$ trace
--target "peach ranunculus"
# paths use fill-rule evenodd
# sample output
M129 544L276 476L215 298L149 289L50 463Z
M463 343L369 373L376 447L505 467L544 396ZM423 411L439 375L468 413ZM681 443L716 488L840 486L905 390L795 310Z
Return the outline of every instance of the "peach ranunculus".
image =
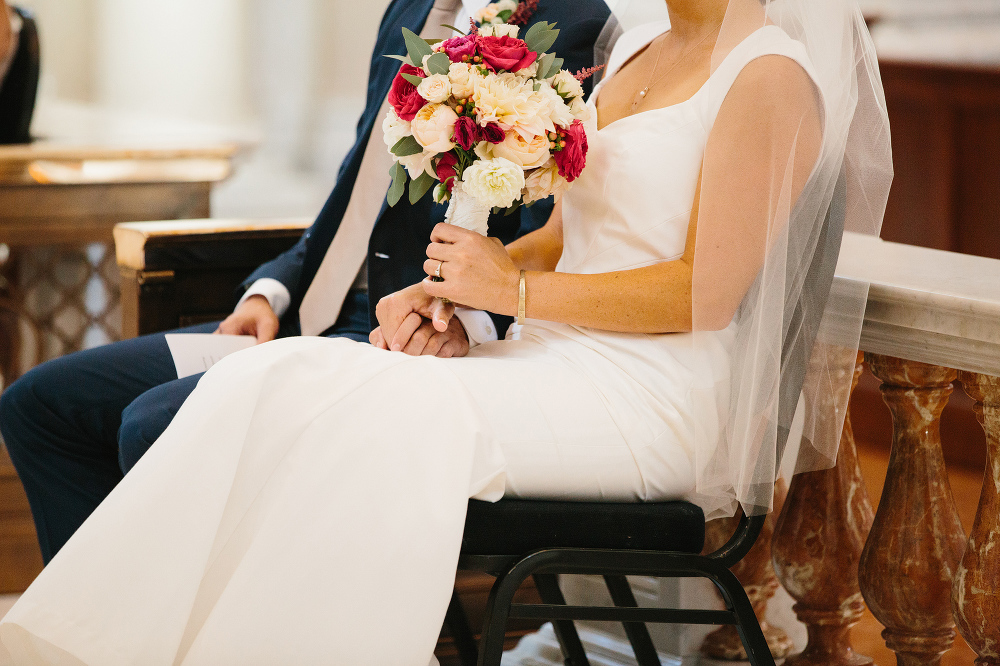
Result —
M441 104L428 104L419 111L411 123L411 130L418 143L430 152L435 153L442 153L453 149L455 145L453 141L454 126L458 116L449 106Z
M529 139L523 138L519 133L512 131L507 133L504 141L497 144L491 144L484 142L477 144L475 153L484 159L490 159L496 157L501 157L510 161L525 169L530 169L542 166L551 158L549 146L549 139L544 135L535 136Z
M554 195L559 196L569 188L569 184L564 177L559 174L559 169L554 159L551 159L541 167L532 171L527 175L523 195L523 202L527 204L547 198Z

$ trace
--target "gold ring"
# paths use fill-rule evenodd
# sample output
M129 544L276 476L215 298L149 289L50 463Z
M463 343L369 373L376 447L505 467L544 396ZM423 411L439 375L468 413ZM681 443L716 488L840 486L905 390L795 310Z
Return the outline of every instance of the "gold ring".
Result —
M435 271L435 276L439 278L441 277L441 269L443 265L443 261L439 261L439 265Z

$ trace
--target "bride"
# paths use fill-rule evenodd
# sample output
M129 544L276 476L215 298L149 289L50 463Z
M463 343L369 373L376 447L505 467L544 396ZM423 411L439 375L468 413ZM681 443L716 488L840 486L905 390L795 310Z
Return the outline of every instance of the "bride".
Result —
M425 268L445 281L419 283L382 304L372 345L321 338L284 338L229 357L210 370L159 441L67 544L0 625L0 664L375 664L424 666L431 660L454 580L468 498L516 497L635 501L685 498L700 504L710 516L768 509L770 489L760 476L778 470L775 431L789 425L775 408L782 345L799 333L783 325L798 296L839 177L847 175L847 228L877 234L890 176L887 126L871 44L857 9L838 0L636 0L631 9L615 8L622 26L637 25L619 37L591 101L589 166L543 228L508 246L444 224L434 231ZM435 308L433 296L506 315L527 314L501 341L481 345L461 360L406 355L415 314ZM807 391L803 460L832 462L841 424L809 416ZM838 310L837 335L825 341L856 352L864 293ZM808 383L835 388L844 381L820 361L812 363ZM524 302L519 302L520 271L526 271Z

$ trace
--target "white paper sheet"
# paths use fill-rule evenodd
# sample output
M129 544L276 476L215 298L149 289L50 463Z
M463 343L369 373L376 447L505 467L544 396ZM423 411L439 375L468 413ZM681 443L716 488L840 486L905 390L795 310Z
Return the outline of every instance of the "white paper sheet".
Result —
M165 336L179 379L206 371L223 358L232 353L254 346L256 342L255 337L246 335L241 336L233 335L197 334L169 334Z

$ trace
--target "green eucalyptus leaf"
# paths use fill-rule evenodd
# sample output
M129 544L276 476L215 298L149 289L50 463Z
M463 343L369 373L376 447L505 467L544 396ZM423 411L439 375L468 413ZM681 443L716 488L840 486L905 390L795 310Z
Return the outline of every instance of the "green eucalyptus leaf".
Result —
M423 39L405 27L402 30L409 57L412 64L417 67L422 66L424 56L434 53L430 45Z
M508 21L513 14L513 10L505 10L497 13L497 18L501 20L504 24Z
M394 207L402 197L405 191L408 175L404 166L398 162L393 164L389 174L392 176L392 184L387 194L387 202L390 207Z
M456 32L460 34L461 35L465 35L466 31L458 28L454 26L447 24L441 24L441 27L447 28Z
M433 47L434 45L442 43L442 42L446 40L440 39L426 39L427 44Z
M556 57L554 53L541 54L538 59L537 78L542 79L549 78L545 75L551 68L551 66Z
M523 39L530 44L530 40L537 38L541 34L549 29L549 23L542 21L533 25L524 36Z
M414 75L405 73L401 76L413 85L415 86L419 86L423 79L421 77Z
M564 59L556 57L553 61L550 69L543 78L547 79L552 77L559 73L564 63Z
M426 172L422 172L420 176L416 179L411 181L409 188L409 200L411 204L416 204L431 188L436 181L436 179L432 177Z
M447 75L449 73L451 62L447 54L440 52L431 56L427 61L427 67L431 74Z
M514 203L511 207L506 210L504 217L508 217L516 213L520 208L523 203L519 200Z
M399 140L392 148L390 152L398 157L405 157L417 154L423 152L423 148L413 136L407 136Z
M383 57L392 59L397 60L406 64L411 64L409 58L404 56L398 55L384 55Z
M543 53L547 51L552 47L559 35L559 30L555 29L549 29L541 32L532 39L525 40L530 50L539 53Z

